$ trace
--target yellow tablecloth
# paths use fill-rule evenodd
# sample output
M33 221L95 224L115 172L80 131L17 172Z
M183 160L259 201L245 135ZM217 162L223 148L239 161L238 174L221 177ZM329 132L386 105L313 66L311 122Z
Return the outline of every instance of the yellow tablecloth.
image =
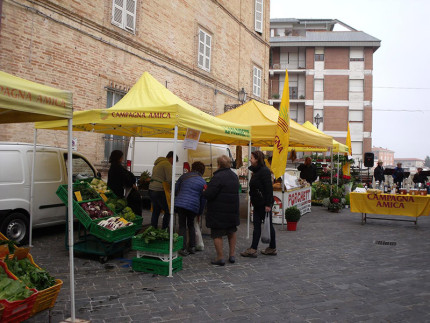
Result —
M430 196L404 195L378 194L356 193L352 192L350 195L351 212L361 213L408 216L412 217L425 216L430 216Z

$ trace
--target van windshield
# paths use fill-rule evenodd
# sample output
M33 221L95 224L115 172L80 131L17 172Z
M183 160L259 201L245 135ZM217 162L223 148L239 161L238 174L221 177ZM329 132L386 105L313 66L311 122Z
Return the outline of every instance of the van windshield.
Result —
M73 154L72 166L73 172L72 177L74 182L77 180L96 177L96 174L94 170L86 160L80 156L76 155ZM66 170L67 168L67 154L64 154L64 158L66 162Z

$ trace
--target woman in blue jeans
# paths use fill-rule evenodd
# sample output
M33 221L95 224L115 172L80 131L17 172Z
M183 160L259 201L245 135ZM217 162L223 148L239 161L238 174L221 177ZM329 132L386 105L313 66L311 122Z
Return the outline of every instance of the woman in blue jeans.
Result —
M264 160L264 154L260 151L255 151L251 153L250 165L249 170L253 172L249 185L249 193L251 198L251 202L254 208L253 213L253 235L251 247L241 253L241 256L256 258L258 245L261 235L261 225L265 218L266 213L270 212L270 240L269 247L268 247L260 252L264 255L276 255L277 253L276 249L275 232L272 222L273 190L271 173L268 167L266 167Z

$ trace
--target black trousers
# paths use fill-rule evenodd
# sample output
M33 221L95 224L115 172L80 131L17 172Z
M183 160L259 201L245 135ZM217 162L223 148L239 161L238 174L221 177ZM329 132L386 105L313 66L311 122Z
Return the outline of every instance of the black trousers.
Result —
M264 221L266 213L265 210L265 206L261 206L263 207L254 207L253 214L253 227L254 225L252 243L251 248L257 250L261 235L261 225ZM275 231L272 222L272 212L270 212L270 235L271 239L269 245L270 248L276 249Z

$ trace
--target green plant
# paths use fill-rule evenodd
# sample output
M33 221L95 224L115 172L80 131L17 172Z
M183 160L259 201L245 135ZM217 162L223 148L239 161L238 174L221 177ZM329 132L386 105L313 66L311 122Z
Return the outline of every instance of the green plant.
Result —
M280 95L278 94L272 94L272 98L275 99L279 99Z
M294 207L290 207L285 210L285 218L287 222L297 222L300 220L301 216L300 210L297 207L293 206Z
M304 95L300 95L299 99L305 99L305 96Z

